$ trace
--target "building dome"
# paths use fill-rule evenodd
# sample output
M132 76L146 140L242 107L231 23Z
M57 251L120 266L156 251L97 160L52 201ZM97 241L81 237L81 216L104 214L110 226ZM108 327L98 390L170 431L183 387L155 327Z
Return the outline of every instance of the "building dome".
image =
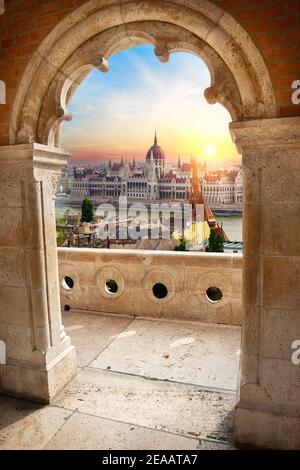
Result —
M150 161L151 159L151 155L153 155L153 160L156 161L161 161L165 160L165 155L163 149L158 145L157 140L157 136L155 131L155 134L154 143L148 151L146 157L146 162Z

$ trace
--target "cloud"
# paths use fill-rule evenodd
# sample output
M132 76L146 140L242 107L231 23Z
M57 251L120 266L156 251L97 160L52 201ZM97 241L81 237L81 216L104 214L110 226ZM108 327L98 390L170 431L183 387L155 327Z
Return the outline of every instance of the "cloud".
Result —
M124 152L124 149L142 159L152 141L155 126L158 130L160 142L162 143L167 154L174 158L179 154L190 155L198 146L199 150L213 139L217 144L218 156L236 156L235 149L230 140L228 129L229 115L220 105L211 106L207 104L203 96L204 89L210 85L210 77L207 69L199 59L189 54L172 54L169 64L161 64L154 55L151 46L144 46L121 52L111 59L111 68L109 74L101 74L96 70L91 73L78 89L70 107L74 117L73 121L64 124L62 133L64 146L79 153L81 149L88 149L93 152L99 150L99 154L114 152Z

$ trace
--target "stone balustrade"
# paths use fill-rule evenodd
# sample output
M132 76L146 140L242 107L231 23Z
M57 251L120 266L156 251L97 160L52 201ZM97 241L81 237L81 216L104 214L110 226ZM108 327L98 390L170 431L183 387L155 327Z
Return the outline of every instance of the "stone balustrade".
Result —
M61 301L62 308L70 308L94 312L108 312L114 314L196 321L240 325L242 320L242 254L225 254L131 250L68 248L58 248Z

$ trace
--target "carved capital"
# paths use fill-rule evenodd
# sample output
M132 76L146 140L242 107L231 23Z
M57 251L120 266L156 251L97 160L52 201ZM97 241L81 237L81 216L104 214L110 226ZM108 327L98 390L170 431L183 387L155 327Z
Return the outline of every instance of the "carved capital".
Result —
M110 65L109 67L109 62L103 57L101 56L94 61L93 65L102 72L105 73L106 73L109 71Z
M154 52L158 59L163 63L167 63L169 60L169 55L170 55L168 46L165 44L160 43L158 44L157 44L154 50Z
M218 92L216 87L214 86L212 86L205 89L204 94L205 98L209 105L210 104L216 104L218 101Z
M300 117L292 117L288 118L279 118L255 120L248 121L232 122L229 127L232 138L235 144L239 145L242 149L247 148L259 147L261 152L264 149L273 148L277 148L289 146L297 148L300 147Z
M71 121L73 117L72 113L69 112L61 106L59 105L57 105L56 110L56 115L59 119L67 121Z
M266 158L275 158L278 153L283 152L291 154L300 152L300 117L293 117L289 118L280 118L246 121L234 122L230 123L229 127L232 138L240 154L242 153L244 165L249 168L262 168L266 163Z

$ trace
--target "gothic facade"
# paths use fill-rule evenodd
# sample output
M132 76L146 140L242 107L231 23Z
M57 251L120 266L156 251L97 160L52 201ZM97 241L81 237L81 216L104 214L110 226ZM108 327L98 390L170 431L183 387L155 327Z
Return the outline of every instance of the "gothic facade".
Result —
M147 152L143 169L138 169L134 158L131 164L122 158L120 163L110 163L104 172L92 171L87 171L80 175L76 171L63 182L63 188L71 194L72 200L81 200L86 197L97 200L105 198L113 199L125 195L128 199L153 201L158 200L170 200L187 201L189 197L192 172L192 163L181 163L181 159L178 160L177 168L172 170L167 167L165 154L163 150L158 144L156 132L155 134L154 143ZM240 169L229 171L219 171L208 175L206 165L199 164L199 177L202 183L202 193L208 203L225 204L242 204L243 185L242 174Z

